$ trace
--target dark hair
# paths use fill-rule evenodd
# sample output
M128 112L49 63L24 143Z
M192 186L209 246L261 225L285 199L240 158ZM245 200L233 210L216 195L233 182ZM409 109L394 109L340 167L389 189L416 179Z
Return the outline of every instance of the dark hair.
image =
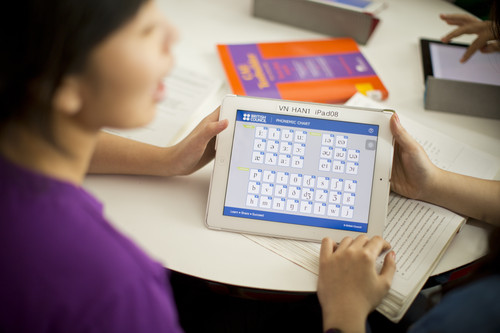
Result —
M65 75L79 72L83 69L90 53L95 46L136 14L142 4L149 0L15 0L0 11L0 41L2 49L0 56L0 131L1 139L5 139L10 125L14 123L20 123L37 132L54 144L52 135L52 102L55 92Z
M500 42L500 8L499 1L497 0L493 0L490 15L491 19L493 23L493 33L496 39L496 40Z

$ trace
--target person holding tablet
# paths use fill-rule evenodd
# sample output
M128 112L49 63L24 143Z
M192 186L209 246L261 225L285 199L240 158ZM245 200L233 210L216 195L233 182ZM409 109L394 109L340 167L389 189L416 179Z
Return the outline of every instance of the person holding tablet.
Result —
M431 162L421 146L407 133L400 123L398 118L395 114L391 119L391 128L396 142L391 185L391 189L404 196L425 201L442 206L463 215L488 222L496 227L490 235L488 253L480 259L471 273L462 279L453 280L443 286L442 293L442 300L411 326L409 331L413 333L422 332L500 332L500 304L498 300L500 296L500 181L479 179L454 173L440 169ZM377 236L371 239L361 236L355 239L346 238L337 245L329 239L323 239L320 255L320 269L318 283L318 296L322 309L324 331L329 332L365 332L366 319L368 315L381 301L388 291L395 271L395 254L391 251L386 255L383 267L380 273L375 272L375 260L379 254L390 246L387 242ZM493 35L496 41L500 41L500 7L495 0L492 7Z
M213 137L227 126L226 121L218 121L218 110L211 114L181 143L168 149L160 149L99 133L102 127L131 128L141 126L152 120L158 102L164 95L162 80L172 65L171 49L176 33L164 19L154 1L148 0L50 0L20 0L12 3L0 15L2 50L0 57L0 187L2 194L0 201L0 267L0 332L181 332L171 288L166 282L165 269L112 227L103 215L103 206L82 188L82 182L91 162L90 171L171 175L191 173L213 157Z
M398 117L394 115L391 120L391 128L395 137L396 145L391 184L393 190L402 195L440 205L464 215L488 222L498 227L491 233L489 253L479 261L478 268L459 285L463 288L454 288L427 314L411 327L410 332L460 332L464 331L498 332L500 325L499 314L500 279L500 181L484 180L453 173L438 168L429 160L423 149L405 130L401 125ZM386 255L383 267L379 275L375 270L375 260L381 252L389 248L389 244L380 237L368 238L361 236L355 239L345 238L337 245L329 239L323 239L320 256L320 270L318 284L318 297L322 306L324 329L332 328L331 332L364 332L366 317L378 305L389 289L395 270L395 255L392 251Z

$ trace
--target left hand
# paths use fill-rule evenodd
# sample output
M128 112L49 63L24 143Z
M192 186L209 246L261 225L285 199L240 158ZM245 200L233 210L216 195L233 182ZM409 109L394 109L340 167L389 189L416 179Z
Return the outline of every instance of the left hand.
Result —
M436 186L440 186L440 182L442 178L441 170L433 164L421 145L406 131L400 122L396 112L391 118L390 123L391 130L395 139L394 158L392 169L391 184L391 190L403 196L414 199L427 201L436 190Z
M190 134L180 142L171 148L172 155L169 166L170 173L176 175L187 175L196 171L205 165L213 159L215 155L215 136L224 130L228 124L228 120L218 120L219 116L220 107L202 120Z

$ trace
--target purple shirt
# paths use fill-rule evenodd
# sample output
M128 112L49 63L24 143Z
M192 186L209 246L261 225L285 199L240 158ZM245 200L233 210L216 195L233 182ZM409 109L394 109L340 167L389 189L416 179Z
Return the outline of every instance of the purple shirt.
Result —
M115 230L104 218L102 205L80 187L41 175L15 165L0 156L0 332L121 332L181 332L171 288L167 283L165 269L151 259L128 239Z

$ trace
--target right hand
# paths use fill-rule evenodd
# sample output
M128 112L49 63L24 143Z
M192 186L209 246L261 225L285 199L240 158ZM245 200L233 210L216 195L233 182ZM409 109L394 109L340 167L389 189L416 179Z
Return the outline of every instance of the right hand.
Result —
M477 38L473 41L464 54L459 62L465 63L477 50L479 50L484 53L488 53L500 51L500 44L495 38L491 21L483 21L467 14L441 14L440 18L450 25L454 25L458 27L440 40L445 43L447 43L453 39L464 34L477 34Z
M368 239L364 234L354 239L346 237L338 245L329 238L323 239L320 252L320 265L318 283L318 297L322 308L324 329L339 328L346 332L363 332L367 315L378 305L389 290L395 271L395 256L393 251L389 252L385 257L384 263L380 273L376 271L375 262L378 256L384 251L390 249L390 244L378 236Z
M176 145L172 147L173 156L170 160L169 171L174 175L188 175L196 171L205 165L213 159L215 155L215 137L228 126L228 119L219 120L220 106L216 110L204 118L189 135Z

